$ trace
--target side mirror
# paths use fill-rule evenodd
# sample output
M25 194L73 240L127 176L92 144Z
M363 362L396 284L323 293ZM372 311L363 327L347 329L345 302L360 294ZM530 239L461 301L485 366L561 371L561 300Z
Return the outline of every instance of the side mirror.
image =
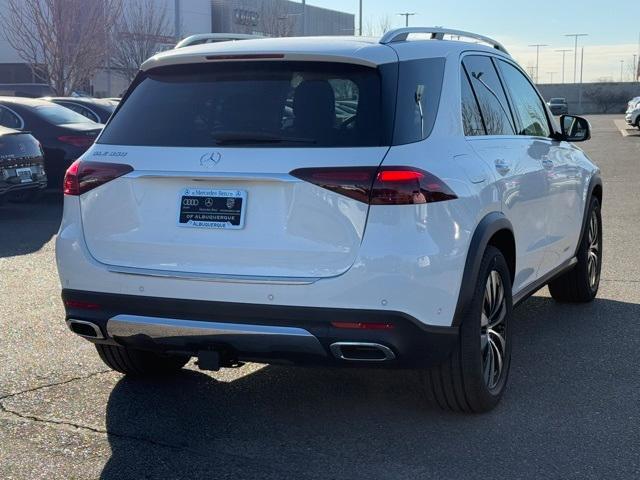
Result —
M591 128L589 123L585 118L571 115L562 115L560 118L560 124L563 137L563 140L570 142L579 142L589 140L591 137Z

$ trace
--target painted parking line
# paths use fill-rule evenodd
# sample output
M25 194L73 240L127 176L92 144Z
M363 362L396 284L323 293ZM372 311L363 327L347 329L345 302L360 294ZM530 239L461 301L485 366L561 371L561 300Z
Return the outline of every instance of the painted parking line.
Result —
M632 126L628 125L625 121L620 119L617 119L613 121L615 125L618 129L623 137L632 136L640 136L640 130Z

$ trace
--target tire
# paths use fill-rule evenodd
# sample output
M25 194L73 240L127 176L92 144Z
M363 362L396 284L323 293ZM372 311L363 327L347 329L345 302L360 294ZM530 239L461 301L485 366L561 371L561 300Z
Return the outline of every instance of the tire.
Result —
M599 200L594 195L590 200L590 204L587 213L587 224L577 252L577 263L572 269L553 280L548 284L549 290L554 300L561 302L590 302L596 297L599 285L602 260L602 226ZM597 229L594 235L593 228Z
M140 350L119 346L100 344L95 344L96 349L100 357L105 364L112 369L121 373L131 376L157 376L175 373L179 371L189 360L189 356L173 356L163 355L152 352Z
M443 409L460 412L479 413L490 411L498 404L505 390L511 359L511 329L512 307L511 277L505 258L497 248L489 246L484 253L476 286L471 303L467 307L462 319L458 343L448 360L441 364L424 371L424 377L427 396L431 403ZM495 286L494 292L498 292L491 301L489 286ZM495 322L493 328L489 327L491 321ZM502 290L501 297L497 288Z

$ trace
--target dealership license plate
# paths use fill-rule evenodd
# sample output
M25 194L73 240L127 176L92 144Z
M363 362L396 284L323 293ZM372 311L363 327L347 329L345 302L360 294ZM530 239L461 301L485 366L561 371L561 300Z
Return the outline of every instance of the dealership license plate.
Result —
M179 217L178 222L179 226L197 228L224 229L240 229L244 227L244 216L246 208L246 201L247 195L246 191L193 188L185 188L180 195Z
M16 175L20 180L21 183L25 183L33 181L31 168L16 168Z

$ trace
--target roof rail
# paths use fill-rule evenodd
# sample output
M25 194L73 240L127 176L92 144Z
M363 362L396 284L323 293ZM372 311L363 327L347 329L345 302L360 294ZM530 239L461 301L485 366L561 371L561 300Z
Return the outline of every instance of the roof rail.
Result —
M474 39L490 45L494 48L504 53L508 54L508 52L502 44L488 37L470 32L458 30L436 27L404 27L391 30L385 33L378 43L385 44L396 42L406 41L409 34L430 34L432 39L442 40L446 34L449 35Z
M180 48L188 46L206 43L211 43L227 41L235 41L239 40L264 38L258 35L230 33L204 33L202 34L197 34L189 36L178 42L175 48Z

